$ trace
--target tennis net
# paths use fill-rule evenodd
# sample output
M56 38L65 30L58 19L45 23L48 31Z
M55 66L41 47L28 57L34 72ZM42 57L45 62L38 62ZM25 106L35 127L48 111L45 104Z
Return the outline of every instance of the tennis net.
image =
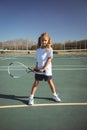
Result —
M0 56L18 56L16 57L20 56L18 57L26 56L30 56L35 55L36 51L37 50L0 50ZM78 55L76 56L81 55L87 56L87 49L75 49L71 50L53 50L54 56L55 57L61 56L65 56Z

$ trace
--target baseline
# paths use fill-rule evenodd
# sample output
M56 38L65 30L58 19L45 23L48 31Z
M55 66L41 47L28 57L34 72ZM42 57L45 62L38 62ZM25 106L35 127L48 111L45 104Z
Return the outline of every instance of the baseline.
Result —
M0 106L0 109L4 108L2 109L7 108L17 108L28 107L32 107L30 106L35 107L45 106L43 107L47 106L87 106L87 105L86 101L85 103L56 103L44 104L40 104L26 105L12 105L4 106Z

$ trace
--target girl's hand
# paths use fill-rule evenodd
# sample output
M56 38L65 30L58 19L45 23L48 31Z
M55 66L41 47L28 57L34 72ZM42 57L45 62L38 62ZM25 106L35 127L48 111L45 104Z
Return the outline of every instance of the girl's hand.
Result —
M43 73L45 70L44 68L41 68L39 71Z
M36 71L36 67L35 66L32 70L34 73Z

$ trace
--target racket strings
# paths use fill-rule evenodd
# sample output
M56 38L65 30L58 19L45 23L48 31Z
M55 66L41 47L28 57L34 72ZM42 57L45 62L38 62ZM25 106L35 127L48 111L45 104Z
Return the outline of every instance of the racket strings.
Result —
M17 78L22 76L23 75L27 73L29 73L27 67L22 64L21 64L17 62L12 62L14 63L10 63L8 69L8 71L11 77Z

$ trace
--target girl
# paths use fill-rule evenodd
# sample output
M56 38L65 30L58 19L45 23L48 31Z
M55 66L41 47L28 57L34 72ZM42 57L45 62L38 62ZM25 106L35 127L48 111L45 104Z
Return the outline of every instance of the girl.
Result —
M35 72L35 80L33 86L32 85L31 95L30 95L28 104L32 105L33 103L34 105L34 95L37 89L37 87L39 83L39 81L45 80L46 81L47 81L50 87L53 94L53 99L58 102L62 101L61 100L56 93L55 87L52 79L52 65L51 61L53 57L53 51L51 47L51 41L50 37L47 33L43 33L38 39L38 44L37 46L38 48L36 52L36 65L34 69L32 70L34 71L39 70L39 72Z

